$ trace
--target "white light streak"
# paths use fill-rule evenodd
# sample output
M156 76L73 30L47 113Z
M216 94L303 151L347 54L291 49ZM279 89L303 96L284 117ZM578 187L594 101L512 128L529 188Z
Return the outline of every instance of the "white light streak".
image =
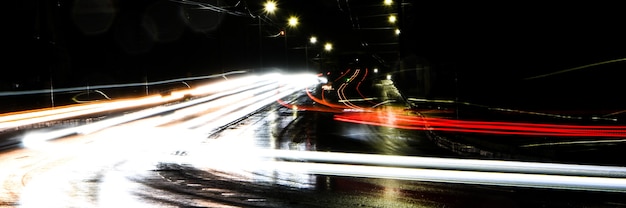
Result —
M260 76L246 82L240 82L241 84L248 83L245 87L241 87L228 91L168 106L160 106L143 110L128 114L80 126L40 133L31 133L26 135L23 139L23 146L31 148L41 148L45 145L45 141L51 140L77 134L81 135L94 133L103 129L141 119L156 115L181 109L208 102L212 102L224 96L241 96L254 97L243 102L237 99L230 99L230 101L212 106L216 107L234 102L234 104L229 105L216 111L191 120L184 124L184 128L193 128L205 125L215 128L225 125L252 112L281 98L311 85L317 83L317 76L313 75L296 75L282 76L278 74L267 74L269 75ZM159 125L170 122L174 119L186 116L177 114L172 116L167 116L163 119L152 124ZM240 113L224 118L220 118L239 109L246 109L245 113ZM113 105L106 108L109 109L114 109L125 105L117 106ZM158 99L161 97L150 97L146 100ZM213 123L213 120L219 119L220 123ZM259 95L254 95L262 92L266 93ZM188 115L188 111L181 111Z
M488 185L578 190L609 192L626 192L626 167L580 165L507 161L457 159L399 156L347 153L280 150L259 149L255 150L247 149L244 155L250 159L242 158L242 152L221 152L220 157L229 157L233 154L239 155L239 168L250 170L272 170L306 172L310 174L317 174L341 176L381 178L407 180L454 183ZM275 159L284 159L290 161L305 161L303 162L287 162L275 161ZM207 158L208 156L200 154L199 158ZM265 157L270 160L260 160L259 157ZM232 163L229 168L234 168Z

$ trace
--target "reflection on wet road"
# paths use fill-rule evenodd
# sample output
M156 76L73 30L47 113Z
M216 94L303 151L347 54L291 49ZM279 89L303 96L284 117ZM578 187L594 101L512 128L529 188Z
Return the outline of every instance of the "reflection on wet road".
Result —
M626 206L623 194L626 190L625 169L620 167L592 166L453 159L457 155L440 148L430 140L425 132L337 121L329 111L305 111L301 109L321 109L323 104L313 100L308 96L319 93L308 86L315 83L317 78L297 80L297 85L283 77L277 81L261 81L259 85L237 92L215 95L203 102L198 98L176 104L161 106L131 113L87 125L42 132L28 138L27 147L6 151L0 154L2 188L0 205L10 207L259 207L400 207L565 206L569 205L603 207Z

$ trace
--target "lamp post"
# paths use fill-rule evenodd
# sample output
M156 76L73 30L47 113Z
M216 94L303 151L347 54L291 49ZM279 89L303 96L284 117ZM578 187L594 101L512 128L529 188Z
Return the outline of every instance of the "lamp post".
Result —
M308 46L309 44L313 45L317 43L317 37L313 36L311 36L308 43L306 44L305 45L305 62L306 68L308 71L309 67L308 52Z
M271 14L269 15L274 14L278 8L277 9L277 4L275 1L269 0L263 4L263 10L261 14L257 15L258 23L259 53L259 69L263 69L263 50L262 41L263 37L262 30L262 15L268 16L266 15Z
M289 48L287 39L288 37L287 32L287 28L285 28L284 38L285 42L285 49L286 67L287 71L289 67L289 53L288 48ZM294 28L299 24L299 20L298 17L294 16L290 16L287 20L287 24L288 28Z
M328 42L327 41L324 45L324 51L321 53L320 58L320 70L323 70L324 56L324 54L332 51L333 47L332 43Z

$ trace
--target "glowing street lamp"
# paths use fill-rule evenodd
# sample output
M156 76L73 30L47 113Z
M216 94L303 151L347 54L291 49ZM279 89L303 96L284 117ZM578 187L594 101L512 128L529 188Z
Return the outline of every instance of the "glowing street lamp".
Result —
M259 14L255 17L258 19L258 23L259 49L259 68L263 68L263 56L261 52L262 50L263 52L262 35L263 37L262 30L262 20L263 18L261 14ZM277 2L274 0L267 0L263 5L263 12L265 16L274 14L278 8L277 7ZM280 35L284 35L284 31L280 31L283 33Z
M333 49L333 45L331 43L327 43L324 45L324 49L327 51L331 51Z
M268 1L264 4L264 11L269 14L273 14L276 10L277 9L277 5L275 1L270 1L272 0Z
M384 0L383 3L384 5L389 6L393 4L393 0Z
M288 48L288 44L286 30L281 30L281 36L284 37L285 44L285 53L286 67L289 68L289 61ZM289 17L287 24L288 27L295 28L298 24L299 22L298 17L294 16L290 16L292 17Z
M299 21L297 17L293 16L291 16L288 20L288 25L291 27L296 27L298 25Z
M305 44L305 62L307 70L309 68L308 57L308 50L309 44ZM313 36L311 36L309 40L309 42L312 46L313 45L317 43L317 37Z
M395 23L397 21L397 17L395 15L391 15L388 17L388 21L391 23Z

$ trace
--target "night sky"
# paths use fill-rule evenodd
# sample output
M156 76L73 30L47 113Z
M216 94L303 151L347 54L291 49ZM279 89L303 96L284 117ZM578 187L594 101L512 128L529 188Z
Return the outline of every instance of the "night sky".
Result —
M458 95L460 86L466 99L481 98L496 100L502 97L512 98L536 94L557 99L573 98L582 93L593 99L603 97L605 103L619 103L621 98L613 95L623 88L620 74L626 64L618 62L534 80L524 80L530 77L594 63L626 57L626 35L622 25L626 17L618 5L511 3L487 4L433 4L406 0L404 5L381 9L379 1L338 1L334 0L304 1L278 1L280 10L276 14L268 16L274 22L262 24L259 30L258 20L245 15L241 16L198 9L192 6L166 0L55 0L17 1L14 11L8 18L6 42L10 43L7 49L5 76L0 77L0 90L9 91L49 88L51 80L57 87L151 81L217 73L225 71L276 67L295 71L304 68L304 46L312 34L322 41L332 41L335 49L332 56L337 60L328 70L342 70L351 66L344 60L363 56L369 67L379 67L388 72L401 69L410 69L419 64L429 66L433 71L431 97ZM259 14L263 1L202 1L242 13ZM387 36L389 30L365 29L369 27L380 27L380 16L384 19L389 11L400 14L402 32L400 37ZM300 17L300 25L296 28L284 27L286 19L291 14ZM270 37L282 28L287 28L287 47L283 37ZM318 45L307 52L310 58L322 52ZM374 47L374 45L391 45L388 47ZM263 38L259 46L259 31ZM382 57L379 61L371 57Z
M577 4L569 2L565 4L549 3L519 3L447 5L429 5L416 2L412 8L412 20L406 28L412 29L403 43L405 56L414 53L424 62L429 63L440 76L438 82L442 85L434 85L432 91L451 96L460 96L462 100L519 108L538 109L543 108L569 110L574 109L623 109L626 104L625 98L619 94L624 88L623 71L626 66L624 61L591 67L536 79L527 78L609 60L622 59L626 57L626 31L621 27L626 18L617 5L581 3ZM456 88L447 87L456 84ZM457 83L452 82L457 77Z

